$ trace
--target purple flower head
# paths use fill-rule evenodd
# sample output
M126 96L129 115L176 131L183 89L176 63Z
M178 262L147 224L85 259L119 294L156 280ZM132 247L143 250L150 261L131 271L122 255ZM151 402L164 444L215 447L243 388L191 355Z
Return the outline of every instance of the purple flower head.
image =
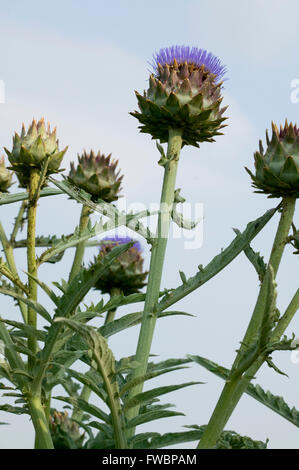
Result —
M106 241L109 242L109 245L115 246L135 241L131 238L129 237L122 237L116 236L114 237L107 237L102 239L102 241ZM137 241L136 240L132 248L134 248L139 252L141 252L142 251L141 244ZM105 243L104 247L106 245Z
M210 52L209 53L205 50L194 47L184 46L173 46L161 49L153 55L152 67L155 73L158 74L158 66L159 64L163 66L167 64L172 65L176 59L179 66L186 62L191 65L191 64L199 68L203 65L205 69L216 76L217 80L221 80L225 74L227 70L226 66L222 65L219 58L215 56Z

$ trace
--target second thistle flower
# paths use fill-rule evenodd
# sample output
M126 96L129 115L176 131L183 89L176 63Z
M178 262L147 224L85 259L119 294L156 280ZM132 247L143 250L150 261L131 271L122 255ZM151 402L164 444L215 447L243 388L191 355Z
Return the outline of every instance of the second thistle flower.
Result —
M182 129L183 145L192 145L198 147L198 142L214 142L213 136L222 134L218 131L223 127L224 119L223 114L226 108L221 108L222 99L221 94L222 84L221 80L226 70L218 58L204 50L195 47L176 46L162 49L154 55L153 67L155 72L150 75L149 84L149 89L142 95L136 91L140 112L130 113L139 120L141 124L140 128L142 132L151 134L153 139L159 139L162 143L168 141L169 128Z
M68 178L73 184L89 193L96 200L101 199L109 203L117 200L121 189L121 184L123 177L116 169L118 162L117 160L111 160L111 153L107 157L99 151L96 155L92 149L90 153L85 152L80 156L78 154L78 163L76 167L72 161Z

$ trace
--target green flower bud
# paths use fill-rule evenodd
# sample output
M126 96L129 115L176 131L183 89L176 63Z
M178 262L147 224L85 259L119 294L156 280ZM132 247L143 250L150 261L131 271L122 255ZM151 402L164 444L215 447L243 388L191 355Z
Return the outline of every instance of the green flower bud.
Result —
M19 179L20 187L27 187L29 183L30 171L33 168L41 169L46 158L50 157L48 163L47 172L47 176L58 172L61 162L66 151L67 147L63 150L59 152L59 144L56 138L56 128L51 132L49 123L46 130L44 119L42 118L37 124L34 119L26 134L25 128L23 123L21 134L20 137L16 132L13 141L13 146L12 151L9 151L5 148L7 154L11 165L11 169L15 171Z
M94 288L99 290L103 293L107 293L111 294L112 290L116 288L123 292L126 295L139 292L145 285L145 280L148 273L143 271L143 258L141 254L141 249L140 245L137 241L133 246L116 258L97 282ZM128 237L121 238L119 237L112 238L106 238L105 241L110 242L102 245L99 255L94 260L91 267L96 265L98 263L117 245L127 243L133 241Z
M254 154L255 162L255 174L246 168L253 181L253 186L259 190L255 192L269 194L269 197L299 197L299 129L291 123L289 125L286 120L284 128L280 125L280 131L274 123L272 123L272 136L271 141L266 130L266 141L267 147L265 151L261 141L260 140L259 150Z
M107 202L111 202L117 200L119 196L118 195L121 189L121 182L124 176L119 176L120 172L115 170L119 161L111 160L111 153L107 157L98 151L97 156L92 149L89 154L84 151L83 155L78 157L78 163L76 167L72 161L68 178L70 182L92 195L94 200L101 199Z
M1 156L0 159L0 192L8 192L9 187L14 183L11 182L13 174L13 173L8 170L5 165L4 156Z

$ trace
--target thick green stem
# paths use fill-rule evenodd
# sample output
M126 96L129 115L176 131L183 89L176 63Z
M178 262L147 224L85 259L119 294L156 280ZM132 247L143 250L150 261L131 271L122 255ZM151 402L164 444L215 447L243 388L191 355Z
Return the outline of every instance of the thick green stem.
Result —
M37 267L35 249L36 216L37 202L36 193L39 182L39 171L35 168L31 170L30 176L29 191L28 214L27 239L27 267L28 273L37 278ZM29 298L36 301L37 299L37 284L31 276L28 276L28 282ZM36 311L29 307L28 310L28 324L34 328L37 326L37 316ZM31 335L28 339L28 346L32 353L36 355L38 348L37 339ZM35 362L33 358L29 357L28 360L29 370L33 367Z
M298 288L283 316L279 319L278 323L272 335L271 340L272 341L278 341L284 333L299 308L299 290Z
M0 224L0 238L3 248L8 266L13 275L17 278L19 277L14 258L13 247L7 238L5 232L1 223ZM18 301L18 303L23 319L24 322L27 323L27 317L28 319L27 310L27 305L20 301Z
M28 404L33 424L35 429L36 435L35 447L41 449L54 449L48 422L41 402L40 396L33 396L28 399Z
M142 376L146 373L150 351L156 320L156 306L158 301L162 274L165 254L168 238L172 207L174 199L174 194L177 170L180 152L182 144L182 130L170 129L167 154L168 161L165 165L164 170L164 178L161 197L156 238L152 248L150 267L146 297L143 315L135 359L139 365L134 369L133 375L133 379L137 377ZM130 390L129 399L141 392L143 388L142 383ZM129 419L136 417L139 411L139 407L129 409L127 417ZM132 428L131 432L133 435L134 431Z
M77 245L73 262L71 270L69 277L69 282L73 280L73 279L79 272L81 268L84 255L85 247L85 242L83 241ZM85 229L88 223L89 219L89 217L92 211L86 206L83 205L82 207L80 219L79 228L80 233Z
M105 322L104 324L106 325L114 320L117 308L112 310L108 311L106 317ZM110 299L111 299L115 296L117 296L121 295L122 291L121 289L115 287L111 289L110 295Z
M198 445L198 448L206 449L213 448L232 413L237 405L242 395L248 386L255 374L264 362L265 358L261 356L252 364L244 374L231 379L226 383L207 427ZM282 212L270 257L269 263L272 267L274 272L274 276L276 276L282 257L287 239L293 219L296 201L294 198L283 198ZM258 335L266 307L267 295L266 276L261 286L254 311L239 351L234 362L232 370L236 367L246 346L248 347ZM294 304L291 308L292 312L294 311ZM280 328L279 333L282 333L283 328ZM290 318L290 314L287 314L287 318ZM283 322L287 326L288 322Z

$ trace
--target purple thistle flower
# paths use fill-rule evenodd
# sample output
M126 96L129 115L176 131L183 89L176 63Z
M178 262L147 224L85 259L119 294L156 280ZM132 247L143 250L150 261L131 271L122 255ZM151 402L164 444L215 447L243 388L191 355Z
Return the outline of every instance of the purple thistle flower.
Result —
M115 236L113 237L106 237L101 240L101 241L105 241L110 242L109 244L117 246L115 245L119 245L124 244L131 242L135 242L132 248L135 248L138 252L142 252L142 250L140 242L136 241L135 241L130 237L123 237ZM103 245L104 246L107 244Z
M158 65L172 65L175 59L180 66L185 62L189 64L193 64L199 68L203 65L208 71L216 76L218 80L221 80L225 74L227 70L226 66L222 65L220 59L212 54L210 51L209 54L206 50L195 47L183 46L173 46L161 49L153 55L153 61L151 64L156 75L158 71Z

